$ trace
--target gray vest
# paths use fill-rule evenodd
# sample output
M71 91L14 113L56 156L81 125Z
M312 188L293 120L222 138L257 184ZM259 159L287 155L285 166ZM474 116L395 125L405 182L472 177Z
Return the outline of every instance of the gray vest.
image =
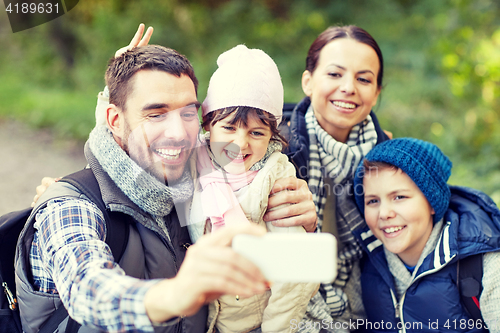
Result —
M120 267L125 271L127 275L142 279L171 278L175 276L184 258L187 246L191 243L188 232L186 227L181 227L174 209L166 218L166 224L170 233L171 242L164 239L155 232L136 222L129 223L129 237L126 249L119 263ZM57 294L53 295L33 290L31 268L29 260L29 254L35 230L33 226L35 220L33 216L24 228L18 241L15 266L16 266L16 280L17 294L24 333L37 333L40 327L62 303ZM155 333L185 332L192 333L205 332L207 313L207 307L203 306L195 316L183 318L177 323L169 326L155 328ZM45 201L43 197L50 198L65 196L74 197L85 199L74 187L66 183L56 183L50 187L39 201ZM101 331L84 326L78 332L82 333L99 332ZM59 332L64 332L67 322L67 318L59 326ZM121 211L131 211L129 205Z

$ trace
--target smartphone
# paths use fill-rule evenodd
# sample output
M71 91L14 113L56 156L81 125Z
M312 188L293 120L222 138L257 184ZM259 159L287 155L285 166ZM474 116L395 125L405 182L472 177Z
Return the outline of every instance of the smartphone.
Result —
M247 258L258 266L266 278L272 282L315 282L328 283L333 281L337 274L337 242L335 237L328 233L268 233L261 237L243 234L235 236L232 242L232 248L238 253Z

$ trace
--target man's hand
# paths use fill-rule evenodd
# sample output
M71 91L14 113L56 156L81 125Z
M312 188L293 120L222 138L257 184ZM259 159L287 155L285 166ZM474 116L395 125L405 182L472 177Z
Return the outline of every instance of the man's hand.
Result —
M50 185L60 180L61 178L62 177L54 178L48 177L44 177L42 180L40 185L36 187L36 194L33 199L33 201L30 207L34 207L37 201L40 197L47 189Z
M315 205L312 199L312 195L305 181L294 177L289 177L280 179L276 181L270 195L268 203L268 209L264 217L264 221L269 222L278 227L301 226L308 232L314 232L316 228L317 220ZM271 211L269 210L282 205L283 206Z
M261 236L267 232L264 228L251 224L244 224L236 226L226 227L212 234L202 236L197 243L189 247L178 274L172 279L166 279L153 286L146 294L144 301L148 315L153 322L163 322L176 316L189 316L195 314L202 305L215 299L225 294L247 297L264 292L270 286L259 269L250 261L233 251L230 247L232 240L235 235L244 233Z
M128 46L123 47L116 51L115 56L115 58L118 57L125 52L134 48L138 46L143 46L148 45L148 44L153 32L153 28L149 27L144 35L144 37L142 37L143 33L144 33L145 25L141 23L139 26L137 31L133 38Z

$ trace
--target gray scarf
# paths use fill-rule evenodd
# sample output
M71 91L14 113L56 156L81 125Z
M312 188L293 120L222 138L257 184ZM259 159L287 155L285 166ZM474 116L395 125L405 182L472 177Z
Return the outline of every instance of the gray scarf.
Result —
M435 250L439 239L445 226L442 218L441 220L435 223L430 235L415 267L414 271L410 273L400 258L395 254L390 252L384 246L384 251L387 261L389 269L394 278L394 282L397 294L397 299L399 302L410 286L414 281L418 270L424 260L429 254Z
M88 144L91 151L104 170L114 182L124 193L128 198L144 211L152 215L161 228L168 234L165 227L163 218L171 212L175 204L184 202L190 199L193 193L194 186L189 170L189 166L185 169L181 179L173 186L168 186L153 176L146 172L126 154L126 152L117 144L108 128L104 125L97 125L92 131L89 136Z

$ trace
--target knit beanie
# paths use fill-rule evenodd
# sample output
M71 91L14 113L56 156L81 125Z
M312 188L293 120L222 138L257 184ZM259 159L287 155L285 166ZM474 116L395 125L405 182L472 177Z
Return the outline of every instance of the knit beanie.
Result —
M447 184L447 181L451 173L452 163L442 152L437 146L431 143L412 138L400 138L386 141L374 147L365 157L366 160L373 162L384 162L394 166L400 169L407 174L418 187L424 195L435 212L433 219L434 223L442 219L448 207L450 198L450 190ZM355 194L356 203L361 212L364 214L364 198L363 179L364 173L363 160L358 167L354 178Z
M219 55L217 61L218 69L215 71L210 80L206 98L202 105L202 115L204 116L213 111L228 107L241 106L245 106L257 108L275 115L279 125L282 117L283 99L283 87L277 66L273 60L264 52L258 49L249 49L244 45L239 45Z

